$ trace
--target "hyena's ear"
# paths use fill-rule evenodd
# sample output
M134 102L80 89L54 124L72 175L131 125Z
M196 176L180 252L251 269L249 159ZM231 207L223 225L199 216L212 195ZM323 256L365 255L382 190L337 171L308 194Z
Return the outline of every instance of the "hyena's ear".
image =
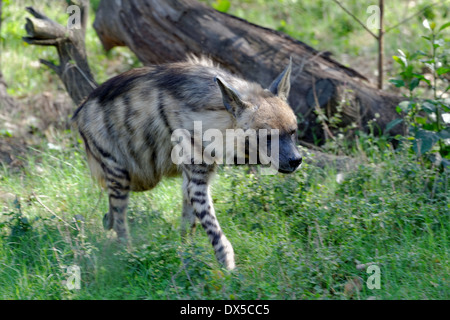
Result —
M247 107L247 105L241 98L239 94L235 89L230 86L223 80L217 76L213 79L218 85L221 91L224 105L228 112L229 112L236 117L239 113L241 111Z
M288 65L285 69L272 83L269 88L269 91L273 93L275 95L285 100L288 98L290 89L290 78L292 66L292 57L290 57L290 60Z

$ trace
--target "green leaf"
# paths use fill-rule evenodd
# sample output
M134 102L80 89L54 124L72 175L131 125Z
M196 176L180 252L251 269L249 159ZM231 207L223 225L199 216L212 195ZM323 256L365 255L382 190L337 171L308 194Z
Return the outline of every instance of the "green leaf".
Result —
M413 67L412 65L408 65L404 70L404 71L399 74L401 75L403 79L407 79L408 80L412 78L413 76Z
M426 79L424 75L416 73L413 73L413 77L417 78L425 82L430 86L431 86L431 83L429 79L428 81L427 77Z
M217 0L216 2L212 4L213 8L217 10L218 11L223 12L227 12L229 9L231 5L230 1L228 0Z
M427 59L421 59L420 62L427 64L433 64L435 63L435 59L431 58Z
M9 137L9 138L13 136L11 132L6 129L0 129L0 137Z
M417 50L416 52L412 54L409 58L409 60L415 60L419 57L423 56L427 56L427 52L426 54L425 52L421 50Z
M440 101L439 104L444 111L446 112L450 112L450 103L446 103L442 101Z
M439 28L438 32L442 31L443 30L448 27L450 27L450 22L448 22L446 23Z
M450 90L450 85L448 86L447 87L444 91L444 92L448 92L446 91Z
M420 81L420 79L419 78L415 78L413 79L412 79L409 85L409 90L412 91L419 85Z
M397 87L403 87L405 86L405 82L403 80L399 79L391 79L388 81L392 83Z
M435 132L437 133L438 129L438 126L436 122L430 122L432 123L428 123L422 124L422 129L425 130Z
M407 61L405 57L399 56L401 57L397 56L392 56L392 57L394 60L395 61L404 67L406 67L407 63Z
M441 67L436 70L436 71L439 76L444 74L450 72L450 68L446 67Z
M416 133L414 139L412 147L416 154L419 156L424 154L431 150L434 145L440 138L440 137L436 132L425 130L419 129Z
M405 54L405 52L403 50L399 49L396 50L400 53L400 56L406 58L407 54Z
M402 118L397 118L399 119L395 119L390 122L386 125L386 127L384 131L386 133L388 132L393 128L404 121L403 120Z
M428 114L430 114L436 112L436 106L432 100L428 100L424 102L423 103L420 108Z
M423 117L416 116L414 120L415 120L416 123L424 125L425 123L426 125L426 119L427 118Z

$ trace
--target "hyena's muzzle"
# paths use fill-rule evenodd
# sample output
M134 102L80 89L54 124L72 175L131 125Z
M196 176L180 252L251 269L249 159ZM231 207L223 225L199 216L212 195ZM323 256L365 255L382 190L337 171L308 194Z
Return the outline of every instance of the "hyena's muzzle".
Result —
M302 162L302 158L298 150L296 145L291 136L287 135L281 135L279 138L278 166L277 170L281 173L288 174L293 172L298 169Z

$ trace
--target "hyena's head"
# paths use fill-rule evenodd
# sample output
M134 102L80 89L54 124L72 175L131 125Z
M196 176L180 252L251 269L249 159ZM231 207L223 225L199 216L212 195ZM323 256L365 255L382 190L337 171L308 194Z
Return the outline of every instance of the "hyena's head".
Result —
M256 163L270 164L282 173L292 173L301 165L302 158L296 146L297 134L297 119L287 101L290 89L290 77L292 65L291 60L287 67L272 83L267 90L258 85L252 84L244 88L234 88L219 77L214 78L221 91L224 105L235 119L235 127L243 130L247 138L245 145L246 158L256 153L257 159ZM252 131L257 138L251 140Z

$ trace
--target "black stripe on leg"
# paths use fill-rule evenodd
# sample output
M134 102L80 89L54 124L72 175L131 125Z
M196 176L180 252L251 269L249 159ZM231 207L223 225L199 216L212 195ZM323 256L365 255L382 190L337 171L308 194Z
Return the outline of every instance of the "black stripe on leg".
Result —
M224 249L224 246L221 246L215 250L216 255L223 253Z
M121 193L116 191L114 195L112 192L109 196L111 198L121 200L126 200L128 197L128 193L123 194L119 194Z
M130 186L126 185L124 185L120 182L114 179L109 178L108 181L110 189L111 188L117 190L129 191L130 190Z
M202 221L206 215L209 215L209 211L205 210L201 211L198 215L198 218Z
M197 185L206 185L206 181L200 179L194 178L193 179L192 177L191 182Z
M216 224L215 219L211 219L214 217L210 216L211 220L212 221L206 220L208 221L203 221L202 224L203 228L205 228L205 230L209 230L218 229L217 222Z
M217 232L212 230L208 230L207 233L210 238L211 238L211 242L214 247L218 244L222 235L222 233L221 231L217 231Z
M117 159L112 155L108 152L99 146L94 140L90 140L95 148L100 154L103 158L111 159L113 162L117 163Z
M122 179L129 180L130 178L128 171L117 167L113 168L107 167L106 165L102 164L102 167L105 172L110 175L115 177L116 178Z
M196 203L194 202L201 204L199 205L203 205L207 202L206 201L205 199L201 199L192 197L191 200L191 204Z

